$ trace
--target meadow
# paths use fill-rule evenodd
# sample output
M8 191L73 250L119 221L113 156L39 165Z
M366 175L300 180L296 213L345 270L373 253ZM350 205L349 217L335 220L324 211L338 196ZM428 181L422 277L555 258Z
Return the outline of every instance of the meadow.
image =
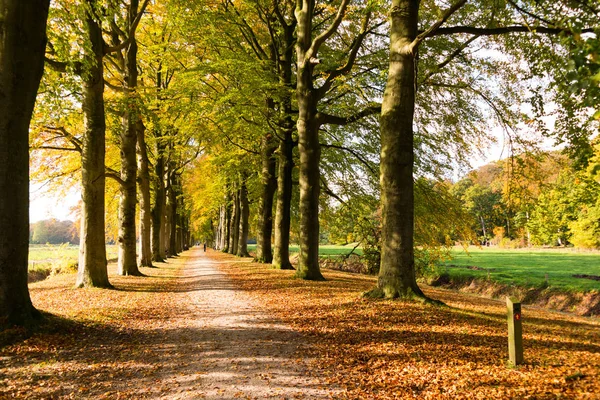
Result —
M588 278L575 277L572 275L586 275L594 277L600 277L600 252L581 251L570 249L516 249L482 248L472 246L467 249L460 247L453 248L450 253L452 258L440 264L437 269L437 274L447 274L453 282L467 281L473 278L486 279L507 286L534 287L553 287L561 290L577 292L600 291L600 281ZM354 244L344 246L328 245L320 246L319 253L322 258L335 257L349 254L353 250ZM300 251L298 245L292 245L289 252L292 256ZM359 255L363 254L361 248L355 248L354 253ZM254 251L256 246L249 244L249 250Z
M34 276L33 280L40 280L51 274L66 272L72 272L76 270L77 266L79 251L79 245L64 244L60 245L44 244L46 245L29 245L29 269L30 275ZM107 245L107 256L108 260L113 260L117 258L118 250L117 245Z
M578 278L573 275L600 276L600 252L586 252L567 249L507 249L470 247L466 251L462 248L456 247L451 252L452 258L441 265L439 272L448 274L452 280L458 281L473 278L488 279L508 286L537 287L547 286L569 291L585 292L590 291L600 291L600 281L588 278Z

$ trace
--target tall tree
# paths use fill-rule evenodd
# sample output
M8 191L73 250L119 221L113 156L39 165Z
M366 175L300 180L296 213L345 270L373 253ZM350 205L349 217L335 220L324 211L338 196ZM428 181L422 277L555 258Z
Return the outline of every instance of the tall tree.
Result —
M138 47L136 37L136 31L149 0L145 0L140 9L139 0L130 0L125 12L125 31L119 30L116 21L112 24L113 30L114 45L124 48L124 54L118 53L114 57L121 63L120 68L123 75L123 85L125 93L125 108L123 112L123 126L121 131L120 140L121 169L119 182L121 191L119 206L119 240L118 274L123 275L142 275L137 266L136 249L136 217L137 159L136 150L138 143L145 145L143 124L141 118L140 96L137 92L138 80L138 63L137 59ZM144 247L141 257L147 264L149 252L149 225L145 224L141 242ZM143 213L148 214L149 202L149 193L144 193L142 203L144 207ZM137 140L140 135L142 140ZM147 175L142 178L147 180Z
M82 140L82 200L80 245L78 271L76 287L111 287L108 278L105 239L105 145L106 126L105 117L104 94L104 73L103 60L106 50L101 27L96 16L96 1L88 0L84 22L90 46L84 46L86 64L90 63L82 77L83 85L82 108L84 116L84 132Z
M382 248L380 272L377 287L369 292L367 296L393 298L397 297L416 298L426 298L416 283L414 260L414 191L413 176L415 157L414 125L417 75L416 71L418 50L427 38L456 35L493 36L522 32L533 32L537 34L565 34L570 31L560 27L559 21L551 21L512 2L494 5L491 10L484 8L485 2L465 6L468 0L459 0L442 12L436 6L433 12L425 13L426 18L422 21L426 28L419 32L419 5L429 5L416 0L393 0L391 6L390 51L389 72L383 99L381 115L381 162ZM438 65L437 69L429 72L430 77L455 60L475 39L468 39ZM454 21L462 24L446 27L441 27L460 10L462 14ZM485 99L485 95L467 84L462 87ZM510 44L507 49L518 49L520 45L507 39ZM480 17L491 12L492 22ZM472 15L477 9L482 13ZM542 8L537 10L543 12L549 10ZM487 26L478 26L482 21ZM552 15L556 9L549 9Z
M2 99L2 106L0 110L0 325L9 324L27 325L40 315L33 306L29 294L27 283L29 228L29 126L39 85L43 71L46 36L46 26L49 7L49 0L40 0L25 2L18 0L1 0L0 5L0 95Z
M298 147L300 156L299 171L300 201L300 254L296 276L307 280L324 280L320 271L318 258L319 238L319 199L321 184L320 165L321 148L319 131L325 124L346 125L368 115L378 112L380 108L371 104L365 104L365 108L354 115L346 117L337 117L324 112L321 103L335 86L340 77L348 74L352 71L365 39L380 23L371 21L373 12L371 4L367 5L363 13L359 14L361 21L357 32L352 30L347 34L352 35L352 43L342 50L343 56L334 61L328 60L320 78L315 79L315 68L321 63L319 52L324 45L340 28L350 1L342 0L337 9L337 13L324 21L332 21L324 28L317 29L314 19L317 13L315 0L297 0L296 10L297 30L296 52L297 60L297 78L296 95L298 106L297 128L298 132Z

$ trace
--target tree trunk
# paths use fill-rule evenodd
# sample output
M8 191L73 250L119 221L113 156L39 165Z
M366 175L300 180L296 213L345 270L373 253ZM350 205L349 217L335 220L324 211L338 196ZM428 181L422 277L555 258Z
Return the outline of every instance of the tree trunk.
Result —
M292 117L292 103L291 94L293 89L292 78L292 69L294 60L293 53L295 38L294 34L296 23L294 18L293 23L284 27L285 43L281 65L280 83L290 89L282 100L282 134L283 138L279 141L278 156L277 197L276 204L274 244L274 251L272 264L275 269L293 269L289 259L289 253L291 218L292 184L292 176L294 165L293 154L294 142L293 138L294 124Z
M233 200L232 213L230 229L230 243L229 254L237 254L238 248L240 218L239 197L239 189L234 193Z
M160 132L156 132L157 143L156 148L157 154L155 164L155 176L154 205L152 209L152 260L156 262L164 262L166 258L165 234L166 192L164 179L165 173L164 145L162 145Z
M231 199L229 192L226 197L225 208L225 223L223 228L224 230L223 246L222 251L228 253L231 246L231 241L230 232L232 215L231 204L230 205Z
M176 217L177 225L177 252L180 253L184 251L184 242L185 222L185 218L183 214L184 210L184 206L183 199L181 196L179 181L176 187L177 213Z
M299 13L297 9L298 21L298 38L296 49L298 61L297 88L296 92L298 107L298 118L297 122L298 136L298 145L300 157L299 173L300 199L299 209L300 213L300 251L296 276L303 279L312 280L325 280L320 271L318 255L319 245L319 218L320 173L319 166L320 159L319 126L317 119L317 95L313 87L313 62L305 57L311 44L309 27L311 22L305 20L312 13Z
M382 248L380 270L377 288L368 293L367 296L391 298L402 297L408 298L425 297L416 282L413 245L414 223L414 195L413 172L414 151L413 146L413 122L415 99L415 56L410 46L417 34L418 8L419 4L418 0L392 0L391 16L390 67L382 104L381 125L381 171L380 175L382 211Z
M487 241L487 234L485 225L483 216L481 215L480 214L480 218L482 229L484 240Z
M0 95L2 102L0 109L0 328L6 324L28 325L36 318L40 316L39 312L33 307L28 290L29 197L29 126L43 69L46 40L46 24L50 0L23 1L19 0L0 0Z
M82 200L80 246L78 271L76 283L76 287L111 287L108 278L105 239L105 122L103 66L103 50L104 42L101 28L97 23L94 17L87 12L85 24L91 45L91 54L87 55L88 59L93 60L83 77L83 92L82 107L84 118L84 132L82 140Z
M152 262L152 250L151 246L152 226L152 215L151 204L149 163L145 138L145 128L141 120L138 120L137 129L138 174L138 179L140 195L139 205L140 211L140 237L139 262L140 266L149 267L153 267Z
M247 249L248 232L249 224L248 225L249 217L249 210L248 195L245 181L247 177L243 176L239 192L239 206L240 213L239 234L237 256L242 257L248 257L250 256Z
M215 246L215 250L223 250L225 247L225 235L226 231L225 227L226 221L226 206L221 204L219 211L219 224L217 230L216 242Z
M167 201L165 208L164 231L165 231L164 240L166 256L170 258L172 250L170 247L171 225L171 206L169 198L169 188L167 183L166 189L166 193Z
M277 193L275 223L274 251L272 264L275 269L293 269L289 259L290 230L291 224L291 207L292 193L293 149L294 145L292 137L292 130L288 129L284 131L284 139L279 142L277 189Z
M125 73L124 80L126 84L126 107L121 134L120 154L121 158L121 193L119 207L118 267L117 271L119 275L141 275L137 265L136 252L136 206L137 200L136 196L137 160L136 154L137 132L136 126L140 115L138 100L136 93L137 83L137 44L135 36L131 36L125 55ZM133 22L137 14L138 0L131 0L128 17L129 27ZM131 31L130 35L134 35Z
M168 195L169 199L169 225L170 229L169 238L169 257L178 256L177 249L177 194L175 188L176 183L174 173L170 172L169 182L167 188Z
M276 166L276 161L274 157L275 146L272 135L268 134L263 137L262 150L262 165L261 174L262 194L259 206L259 213L256 261L266 263L271 263L273 259L271 243L273 227L273 198L277 189Z

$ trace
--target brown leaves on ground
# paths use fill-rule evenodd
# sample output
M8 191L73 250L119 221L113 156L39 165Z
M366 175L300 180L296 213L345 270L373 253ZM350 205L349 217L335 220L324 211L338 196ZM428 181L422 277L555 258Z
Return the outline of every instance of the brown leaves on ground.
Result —
M110 266L110 279L116 290L88 289L74 289L75 278L73 274L61 275L30 285L32 301L37 308L53 315L47 315L44 325L25 340L12 340L13 344L0 343L0 398L83 398L106 399L157 398L168 392L171 398L190 389L198 380L191 382L185 387L175 387L163 378L187 372L191 376L203 370L202 360L187 348L185 344L194 343L183 325L178 335L169 335L173 319L181 318L182 308L172 307L177 300L176 296L196 287L194 280L181 277L181 264L174 261L155 269L142 269L148 277L121 277L115 275L115 265ZM4 332L2 337L11 339L11 332ZM12 336L18 336L18 332L12 332Z
M234 282L219 281L221 291L244 289L262 306L261 315L270 314L302 334L294 336L302 346L297 358L311 360L310 374L336 388L333 397L359 399L496 398L600 398L600 320L580 317L527 307L523 311L525 356L526 364L515 368L507 367L505 303L426 287L426 294L451 306L443 307L398 301L377 301L361 299L360 294L376 285L374 278L341 272L325 271L326 282L312 282L293 279L293 271L272 270L265 265L242 262L232 256L210 251L209 255ZM149 277L110 277L117 290L73 289L74 275L62 275L31 285L32 300L37 307L53 314L39 331L27 339L15 341L0 348L0 398L242 398L249 396L243 382L229 388L216 385L207 388L207 377L227 364L226 376L245 376L247 367L257 369L252 385L269 383L284 365L262 368L256 364L223 363L239 351L213 337L239 337L250 352L252 346L261 344L251 336L258 335L265 342L281 343L280 330L257 328L257 312L250 306L236 312L246 325L224 331L196 322L206 313L222 320L222 309L191 301L202 298L210 303L215 283L195 269L182 273L183 261L174 260L156 269L143 269ZM285 388L271 387L270 398L291 398ZM0 340L19 336L20 331L1 333Z
M344 397L356 399L457 398L481 399L514 398L600 398L600 320L584 318L524 306L523 319L525 365L514 368L508 367L506 308L504 303L449 291L425 288L426 295L445 302L449 308L401 301L376 301L362 299L359 294L375 286L375 278L325 270L326 282L312 282L293 279L293 272L269 269L267 265L238 263L221 266L237 284L249 291L279 318L311 338L310 345L303 349L303 356L315 359L314 372L347 389ZM224 260L230 259L228 255L218 255Z

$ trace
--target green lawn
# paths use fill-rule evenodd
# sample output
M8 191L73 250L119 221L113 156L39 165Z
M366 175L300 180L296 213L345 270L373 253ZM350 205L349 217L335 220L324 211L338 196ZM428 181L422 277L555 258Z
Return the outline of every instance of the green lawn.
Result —
M501 284L538 287L544 285L547 276L549 286L571 291L581 291L600 290L600 282L595 280L578 278L573 277L574 274L580 274L600 276L600 253L590 253L551 249L527 250L509 250L484 248L480 249L472 247L466 252L457 248L452 251L453 259L445 263L442 269L455 279L465 279L471 277L488 278ZM465 268L469 266L478 268Z

